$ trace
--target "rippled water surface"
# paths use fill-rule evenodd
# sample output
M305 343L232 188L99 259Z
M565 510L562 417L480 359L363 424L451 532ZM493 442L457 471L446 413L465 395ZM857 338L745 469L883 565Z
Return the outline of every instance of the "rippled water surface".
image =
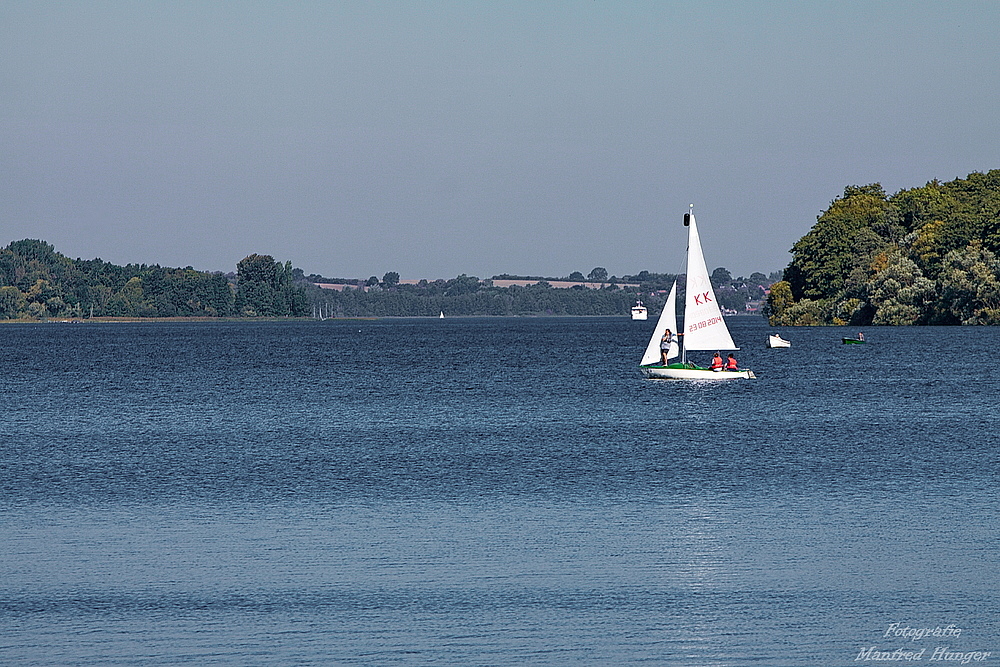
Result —
M701 384L642 379L636 365L654 323L611 318L543 318L234 323L4 325L0 332L0 665L130 664L827 665L866 664L859 651L924 650L923 663L941 646L953 654L992 653L968 664L1000 664L1000 464L994 425L999 386L990 364L1000 333L993 328L869 328L864 347L840 344L854 329L782 329L792 349L765 350L766 324L754 318L730 319L741 365L754 369L757 380ZM891 623L943 631L918 640L889 630Z

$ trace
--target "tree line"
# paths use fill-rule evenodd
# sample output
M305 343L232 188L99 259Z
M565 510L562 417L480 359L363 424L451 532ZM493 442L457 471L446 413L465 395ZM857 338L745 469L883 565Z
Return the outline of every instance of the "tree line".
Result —
M1000 170L993 170L944 183L934 180L921 187L902 190L888 197L879 183L862 186L848 186L817 219L816 225L792 247L792 260L783 273L783 280L772 286L766 308L772 325L849 324L853 325L1000 324Z
M505 274L484 280L463 274L450 280L423 280L416 284L401 284L398 272L389 271L380 279L332 279L313 274L308 276L288 262L277 262L272 256L253 254L238 262L235 273L208 272L155 265L116 265L100 260L69 259L42 240L17 240L0 251L0 319L82 319L92 317L361 317L461 315L470 316L579 315L625 315L640 297L653 314L657 314L674 279L683 292L684 276L644 271L623 277L612 276L602 267L595 267L585 279L580 271L563 278L540 278L531 286L497 287L493 280L523 278ZM755 273L748 278L733 278L725 268L717 268L712 277L721 306L742 312L748 303L762 298L766 287L778 277ZM551 281L601 282L600 290L577 285L567 289L554 289ZM341 291L319 288L316 283L339 284Z
M0 319L30 319L102 317L283 317L306 316L311 312L307 294L290 262L278 263L269 255L251 255L238 262L236 273L205 272L192 269L130 264L121 266L95 259L91 260L71 259L55 251L52 245L40 240L27 239L13 242L0 251Z

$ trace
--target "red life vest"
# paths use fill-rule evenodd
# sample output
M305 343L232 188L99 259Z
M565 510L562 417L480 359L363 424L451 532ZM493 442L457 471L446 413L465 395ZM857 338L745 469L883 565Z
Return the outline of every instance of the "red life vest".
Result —
M711 365L711 369L721 369L723 366L723 359L719 356L714 356Z
M735 358L730 357L727 362L727 367L726 365L727 370L738 370L738 364Z

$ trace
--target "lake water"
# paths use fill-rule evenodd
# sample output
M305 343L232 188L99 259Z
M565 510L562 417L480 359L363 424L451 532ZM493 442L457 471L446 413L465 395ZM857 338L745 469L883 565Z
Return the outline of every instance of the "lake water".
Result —
M741 365L755 370L757 380L700 384L642 379L637 364L654 323L615 318L469 319L260 323L52 324L0 326L0 665L625 665L808 666L872 664L882 651L921 651L919 663L1000 664L1000 464L995 426L999 384L992 353L1000 347L998 328L867 328L867 345L846 347L839 339L857 331L837 328L780 329L793 348L765 350L768 327L761 319L730 318ZM936 635L917 636L905 628L942 628Z

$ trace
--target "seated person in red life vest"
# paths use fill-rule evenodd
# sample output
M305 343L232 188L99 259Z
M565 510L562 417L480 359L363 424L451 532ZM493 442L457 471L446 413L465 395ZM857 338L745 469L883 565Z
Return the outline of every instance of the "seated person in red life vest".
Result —
M735 371L739 370L737 361L732 353L730 353L727 360L725 369L728 371Z
M723 361L720 354L717 352L714 356L711 363L710 369L714 371L721 371L723 368Z

